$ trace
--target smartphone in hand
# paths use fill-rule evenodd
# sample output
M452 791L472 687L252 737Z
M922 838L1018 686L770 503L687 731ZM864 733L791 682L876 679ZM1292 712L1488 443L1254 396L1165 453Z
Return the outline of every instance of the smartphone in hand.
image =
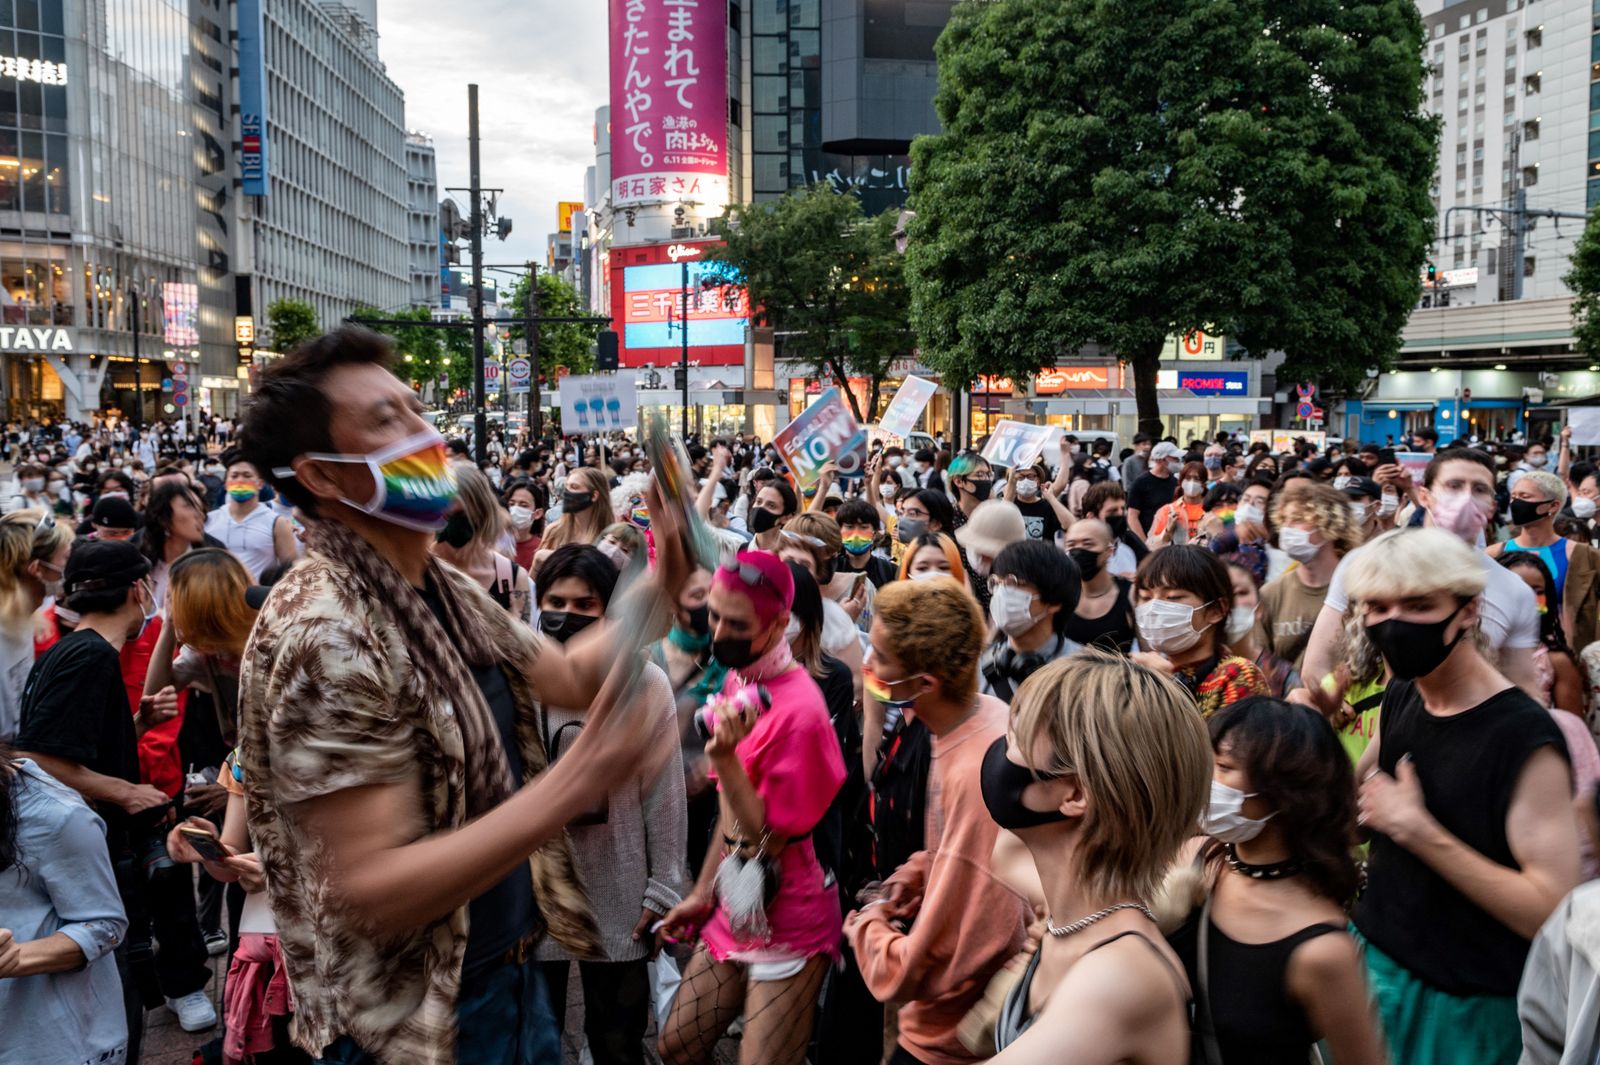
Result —
M204 859L211 862L221 862L230 856L218 838L206 830L188 825L179 826L179 832L195 851Z

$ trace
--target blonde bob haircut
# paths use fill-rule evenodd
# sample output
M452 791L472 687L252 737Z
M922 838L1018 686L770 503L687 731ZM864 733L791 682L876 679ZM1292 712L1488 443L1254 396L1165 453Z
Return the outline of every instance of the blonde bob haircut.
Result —
M975 696L978 687L977 664L985 644L985 620L976 602L964 585L947 576L921 581L895 581L881 587L874 600L875 625L881 626L891 650L911 674L926 674L938 679L947 695L958 698Z
M70 545L75 538L70 519L57 520L44 508L25 508L13 512L0 519L0 612L8 623L18 623L32 611L32 606L23 601L21 579L30 563L49 560L64 546Z
M241 655L258 612L249 606L245 595L252 582L249 572L233 555L221 548L203 548L182 555L171 567L167 593L172 625L180 642L204 654Z
M1197 822L1207 802L1213 773L1213 755L1207 728L1190 695L1174 680L1120 656L1090 648L1046 665L1023 683L1012 702L1010 730L1017 748L1033 761L1049 756L1039 771L1075 773L1087 793L1086 813L1079 829L1077 875L1093 897L1151 900L1183 843L1197 833Z
M1433 528L1393 530L1376 538L1350 560L1345 582L1348 599L1355 606L1369 600L1387 601L1427 596L1443 592L1462 600L1475 598L1484 592L1487 580L1482 559L1476 551L1455 535Z
M1281 529L1285 524L1308 524L1334 545L1335 552L1340 558L1363 543L1363 535L1350 507L1350 496L1328 485L1309 483L1292 491L1281 493L1271 503L1273 530Z

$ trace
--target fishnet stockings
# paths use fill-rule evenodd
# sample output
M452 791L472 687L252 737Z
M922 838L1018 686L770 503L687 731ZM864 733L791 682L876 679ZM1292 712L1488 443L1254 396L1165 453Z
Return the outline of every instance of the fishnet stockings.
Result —
M694 954L684 972L670 1016L663 1025L658 1047L664 1065L710 1065L715 1046L742 1011L745 1017L740 1059L743 1065L802 1065L810 1039L818 996L827 971L828 959L820 956L809 960L800 974L783 981L748 983L744 966L715 962L703 947Z

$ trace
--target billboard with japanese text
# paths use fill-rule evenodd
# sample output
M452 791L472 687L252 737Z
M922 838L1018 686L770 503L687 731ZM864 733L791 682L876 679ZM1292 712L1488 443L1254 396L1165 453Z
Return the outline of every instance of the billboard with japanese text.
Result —
M684 293L687 286L689 359L692 366L742 366L750 309L742 286L720 284L722 277L713 265L702 262L706 250L721 242L687 242L612 248L610 258L613 327L619 332L619 364L623 367L677 367L682 358Z
M718 207L728 203L728 9L723 0L610 0L610 66L612 206L616 207L682 201Z

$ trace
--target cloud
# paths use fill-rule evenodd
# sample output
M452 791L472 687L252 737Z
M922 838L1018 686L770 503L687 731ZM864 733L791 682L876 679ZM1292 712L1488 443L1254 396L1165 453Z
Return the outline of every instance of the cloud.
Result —
M583 171L593 163L593 112L607 100L607 5L601 0L473 0L445 7L422 0L380 0L380 55L392 79L405 91L407 128L432 135L437 155L440 189L469 184L467 83L479 84L482 182L485 186L504 188L497 211L515 222L507 242L488 241L485 258L490 262L545 261L546 235L555 228L557 201L583 199ZM465 209L469 197L454 194Z

